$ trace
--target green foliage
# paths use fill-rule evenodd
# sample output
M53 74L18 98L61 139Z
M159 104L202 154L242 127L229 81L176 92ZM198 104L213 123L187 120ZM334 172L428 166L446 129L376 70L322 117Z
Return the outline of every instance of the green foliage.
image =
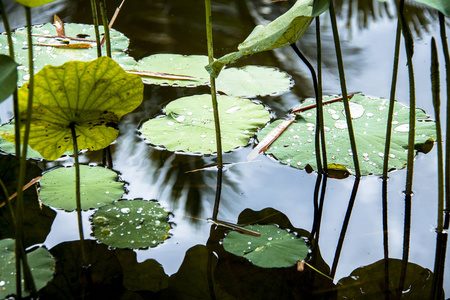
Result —
M152 119L144 123L140 130L146 139L151 143L155 145L162 145L170 151L184 151L190 153L197 153L210 154L216 152L214 119L210 95L206 94L179 98L168 104L165 109L166 116L159 118ZM250 137L270 119L269 113L262 105L258 105L249 100L224 96L217 96L221 124L222 146L224 152L233 150L234 148L247 145Z
M80 165L81 197L81 206L83 210L86 210L99 207L112 202L121 198L124 192L123 183L118 181L118 175L114 171L101 167L92 167L84 165ZM67 168L61 167L45 173L40 180L40 196L41 200L45 205L66 210L71 211L76 209L75 194L75 167L69 167Z
M94 236L101 242L111 247L136 249L150 247L154 247L163 242L169 235L170 226L168 223L168 213L160 205L153 201L137 200L122 200L102 207L94 213L92 220L94 227Z
M450 16L450 1L446 0L413 0L413 1L430 6L431 7L438 10L446 16Z
M1 239L0 244L0 298L4 299L9 295L16 293L16 275L15 262L16 258L15 253L15 241L12 239ZM38 290L47 285L48 282L52 279L54 271L55 260L45 248L41 247L31 252L27 253L28 262L35 282L36 288ZM26 291L22 290L22 296L30 294Z
M10 56L0 54L0 71L1 69L0 76L0 103L10 96L17 87L17 64Z
M29 7L36 7L44 5L56 1L54 0L13 0L16 2L22 5Z
M383 158L387 115L389 102L385 99L374 99L361 95L355 95L351 100L350 105L362 175L375 174L382 175ZM271 145L266 151L266 154L271 154L283 163L289 164L294 167L302 169L309 165L316 171L316 165L314 141L315 133L315 122L316 118L314 108L297 114L297 122L290 125ZM336 102L324 106L324 124L327 147L328 162L344 166L353 174L352 152L351 152L344 112L342 103ZM389 162L389 169L402 169L407 161L408 134L409 108L397 101L394 108L393 131ZM427 152L431 149L435 136L435 125L422 110L417 109L416 134L416 150ZM265 128L258 134L259 141L282 121L276 121ZM312 100L303 102L302 106L313 104Z
M98 150L107 147L118 136L118 126L120 118L140 105L143 97L143 83L137 75L127 74L118 64L108 57L101 57L93 61L88 62L72 61L58 67L47 66L35 75L34 95L32 113L30 121L31 125L29 145L38 152L46 159L53 160L58 158L65 152L73 149L73 144L70 126L75 125L79 149ZM19 90L19 104L21 123L21 133L23 136L28 102L28 83ZM2 133L3 138L14 143L14 131Z

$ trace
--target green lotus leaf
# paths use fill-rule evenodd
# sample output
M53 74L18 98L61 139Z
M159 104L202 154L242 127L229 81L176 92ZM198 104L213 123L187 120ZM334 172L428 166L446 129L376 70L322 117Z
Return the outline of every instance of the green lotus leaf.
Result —
M35 7L43 5L49 3L56 1L54 0L13 0L16 2L22 5L29 7Z
M16 273L15 262L16 258L15 247L15 241L12 239L2 239L0 242L0 298L4 299L9 295L16 294ZM55 265L55 260L45 248L40 247L33 251L28 253L27 252L27 257L37 290L42 288L52 279ZM26 296L30 294L22 288L22 296Z
M84 165L80 165L81 197L81 206L82 210L86 210L96 208L112 202L121 198L124 192L123 183L118 181L118 174L111 170L101 167L92 167ZM61 167L44 173L40 181L40 196L41 200L45 205L66 210L71 211L76 209L75 192L75 167Z
M384 299L386 291L384 290L385 276L384 260L379 260L373 264L355 269L349 276L339 280L338 289L338 294L337 299ZM429 299L433 286L433 279L434 275L430 270L413 263L407 263L407 270L404 285L404 289L402 299ZM396 295L401 273L402 261L398 259L389 259L389 289L388 293L391 295Z
M37 72L47 65L59 66L69 61L89 61L97 58L97 50L95 40L94 25L66 23L64 25L66 36L74 38L78 36L85 37L91 41L84 41L68 40L70 44L83 43L87 43L92 47L79 49L69 49L53 47L49 45L63 45L60 41L56 39L57 33L54 25L50 23L40 25L36 25L32 27L33 38L34 71ZM18 86L21 86L29 80L27 38L27 32L26 28L21 28L16 30L12 35L14 43L15 57L15 61L19 64L18 71ZM112 58L122 66L129 68L136 63L134 59L126 54L125 51L128 47L130 41L123 34L113 29L110 30ZM0 53L9 55L7 36L3 34L0 37ZM100 33L103 33L103 27L99 26ZM105 53L107 47L103 45L103 52Z
M312 11L313 0L298 0L292 7L292 8L272 22L266 25L257 25L250 34L238 47L239 51L230 53L218 59L206 67L207 70L212 76L217 77L223 67L227 64L235 62L242 57L256 53L266 51L291 45L297 41L304 33L314 18Z
M239 97L252 97L260 95L279 94L290 89L291 85L291 77L287 74L275 68L258 66L247 66L242 68L228 68L223 70L216 81L217 90L225 93L230 96Z
M258 237L232 231L223 239L223 245L225 250L235 255L242 256L250 261L255 265L265 268L273 268L290 267L297 263L297 261L305 259L308 253L308 247L302 238L297 238L294 234L289 232L274 225L248 225L244 228L259 232L262 236Z
M360 161L361 175L367 175L372 174L381 175L384 155L386 124L389 103L388 99L375 99L357 94L351 99L350 105L358 155ZM270 154L281 162L304 170L308 165L317 171L314 145L316 113L315 109L309 109L297 115L296 122L291 124L270 146L265 153ZM354 174L353 160L342 101L324 105L324 124L328 163L334 164L334 168L339 165L344 167ZM407 161L407 156L409 125L409 107L395 101L393 124L393 130L389 158L389 169L403 169ZM435 138L435 125L422 110L416 109L416 126L415 149L426 153L430 150ZM282 121L277 121L264 128L258 135L259 141ZM306 106L314 103L311 99L305 102L300 106Z
M101 242L109 246L119 248L131 248L136 249L150 247L154 247L163 242L169 235L170 226L168 223L168 213L157 202L135 199L137 200L122 200L102 207L97 210L92 217L94 236Z
M185 87L191 87L208 84L210 79L209 75L203 67L208 64L208 57L203 55L189 55L189 56L177 54L154 54L138 61L134 67L136 71L152 72L154 76L141 76L144 83L148 84L165 85ZM182 79L184 75L186 78Z
M15 143L6 140L0 136L0 148L3 152L13 154L15 154ZM3 134L7 132L10 132L14 131L14 120L13 120L8 124L4 124L0 126L0 134ZM29 146L28 145L27 152L27 158L42 159L43 159L42 155L38 152L33 149Z
M155 145L162 145L170 151L183 151L191 153L197 153L210 154L217 151L216 146L215 129L211 96L212 95L206 94L179 98L168 104L165 109L166 116L158 118L152 119L144 123L140 130L145 138L151 143ZM258 105L251 101L246 99L223 96L218 96L217 100L218 102L221 126L222 142L222 147L224 152L229 151L237 147L247 145L251 136L253 136L257 129L263 127L270 119L269 113L262 105Z
M46 159L53 160L58 158L65 152L73 149L71 126L75 127L79 149L98 150L106 147L118 137L118 124L121 117L139 106L143 98L143 85L139 76L126 73L118 64L108 57L101 57L93 61L87 62L73 61L57 67L47 66L35 75L35 82L32 112L30 120L31 125L29 145L38 152ZM24 132L24 126L27 115L28 92L29 88L27 83L19 91L19 103L22 137ZM14 143L14 131L2 133L3 138Z
M0 54L0 71L1 69L0 76L0 103L4 101L7 98L13 93L17 86L17 64L10 56Z
M442 12L446 17L450 16L450 2L446 0L414 0L412 1L427 5Z

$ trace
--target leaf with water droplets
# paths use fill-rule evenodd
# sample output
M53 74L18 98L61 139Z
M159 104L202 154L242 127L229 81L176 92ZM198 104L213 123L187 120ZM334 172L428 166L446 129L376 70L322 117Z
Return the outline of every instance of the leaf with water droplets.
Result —
M84 165L80 165L81 197L81 206L82 210L86 210L96 208L112 202L121 198L124 192L123 183L118 181L118 176L116 172L102 167L92 167ZM71 211L76 209L75 192L75 167L70 167L66 168L62 167L44 173L40 181L40 197L43 204L53 207Z
M101 242L109 246L119 248L131 248L136 249L150 247L154 247L163 242L169 235L170 226L168 222L168 214L163 207L154 201L149 201L137 199L135 200L122 200L102 207L92 215L93 230L95 237Z
M249 225L243 227L261 233L260 237L245 235L234 231L230 232L223 240L223 246L225 250L235 255L242 256L258 266L266 268L277 268L293 266L299 260L305 259L308 253L308 247L302 238L297 238L295 234L289 232L274 225Z
M386 125L389 103L387 99L375 99L359 94L351 98L350 107L361 171L362 175L376 174L381 176L384 156ZM314 146L315 134L316 109L310 109L297 114L297 122L290 125L266 151L266 154L271 154L281 162L297 168L303 169L309 166L316 170L315 145ZM335 168L339 169L346 168L350 173L354 173L353 159L349 139L346 120L342 102L336 102L324 106L324 124L328 163L330 168ZM407 161L407 154L409 127L409 108L396 101L394 107L393 130L389 158L389 169L403 169ZM436 135L435 130L435 125L422 110L416 109L416 126L415 149L425 153L431 150ZM283 120L278 120L263 129L258 135L259 141ZM310 105L314 100L307 100L301 106Z
M215 128L211 96L208 94L183 97L169 103L165 109L166 116L149 120L143 124L140 130L145 138L153 145L162 145L170 151L184 151L190 153L197 153L210 154L217 151L216 145ZM218 96L218 100L223 152L230 151L237 147L247 145L250 138L256 132L258 128L262 128L266 122L270 121L270 114L263 106L246 99L223 96Z
M12 239L2 239L0 242L0 298L4 299L9 295L16 294L16 272L15 263L16 259L15 246L15 241ZM45 286L52 279L55 266L55 259L50 254L48 250L43 247L40 247L28 253L27 254L28 261L35 284L38 291ZM22 289L22 296L26 296L30 293Z

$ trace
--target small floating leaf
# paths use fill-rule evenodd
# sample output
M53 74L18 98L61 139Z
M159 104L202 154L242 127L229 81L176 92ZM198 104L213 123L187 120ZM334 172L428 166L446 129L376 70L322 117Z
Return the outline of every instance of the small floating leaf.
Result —
M266 268L274 268L289 267L295 265L297 261L305 259L308 253L308 248L304 240L296 237L293 233L290 233L285 230L273 225L249 225L243 227L261 233L260 237L241 234L235 231L229 232L222 242L225 250L238 256L242 256L258 266Z
M0 242L0 298L4 299L8 296L16 293L16 272L15 263L16 259L15 246L15 241L12 239L2 239ZM41 247L31 252L27 253L27 257L37 290L39 290L45 286L52 279L55 265L55 260L45 248ZM22 288L22 296L26 296L30 293Z
M385 99L375 99L357 94L351 100L351 112L362 175L376 174L381 176L384 155L386 123L389 101ZM294 167L303 169L309 166L316 170L315 145L314 147L316 114L314 108L297 114L297 122L290 125L271 145L267 150L265 154L271 154L283 163L289 164ZM342 103L336 102L324 106L324 124L328 163L333 164L333 168L346 169L352 174L354 169L346 121ZM395 102L394 110L393 129L389 159L389 169L402 169L407 161L407 151L409 127L409 108L401 103ZM429 151L435 137L435 125L422 110L417 109L416 116L416 150L424 152ZM283 120L278 120L263 129L258 135L258 139L262 139ZM314 101L308 100L303 103L301 107L309 105Z
M92 217L94 236L101 242L109 246L119 248L131 248L136 249L150 247L154 247L163 242L169 235L170 226L168 223L168 213L157 202L135 199L137 200L122 200L99 208Z
M6 55L0 55L0 103L2 102L7 98L13 93L17 86L17 81L18 77L17 72L17 63L10 57Z
M101 167L93 167L82 165L80 166L81 194L81 205L83 210L86 210L99 207L112 202L121 198L124 192L123 183L118 182L118 175L114 171ZM70 211L76 209L75 192L75 167L70 167L66 168L62 167L44 173L40 181L40 196L41 200L45 205Z
M162 145L170 151L183 151L191 153L197 153L210 154L216 152L216 146L215 129L211 96L207 94L179 98L169 103L165 109L166 116L159 118L152 119L144 123L140 130L146 139L151 143L155 145ZM237 147L247 145L250 137L270 119L269 113L262 105L258 105L249 100L224 96L218 96L218 102L221 126L222 144L223 151L230 151Z

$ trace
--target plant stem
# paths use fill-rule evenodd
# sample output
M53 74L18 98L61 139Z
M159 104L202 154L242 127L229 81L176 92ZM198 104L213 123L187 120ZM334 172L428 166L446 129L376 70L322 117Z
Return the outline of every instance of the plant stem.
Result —
M347 92L345 76L341 49L339 36L334 6L334 1L330 1L329 9L330 19L331 21L334 40L339 73L340 83L341 87L344 106L346 117L347 125L351 147L356 176L357 178L361 177L358 155L352 122Z
M111 58L112 57L111 50L110 35L109 28L109 24L108 20L107 15L106 3L105 0L99 0L101 16L102 16L102 20L103 26L106 42L106 46L107 56Z
M84 238L82 218L81 200L80 185L81 187L80 176L80 172L78 154L78 149L76 131L74 123L71 123L70 126L72 137L73 145L73 149L75 164L75 182L76 202L76 206L78 223L78 227L81 246L81 250L83 262L84 265L87 266L87 257L84 242Z
M97 5L95 0L90 0L92 12L94 28L96 39L97 53L97 57L101 57L102 55L99 28L98 16L97 9Z

